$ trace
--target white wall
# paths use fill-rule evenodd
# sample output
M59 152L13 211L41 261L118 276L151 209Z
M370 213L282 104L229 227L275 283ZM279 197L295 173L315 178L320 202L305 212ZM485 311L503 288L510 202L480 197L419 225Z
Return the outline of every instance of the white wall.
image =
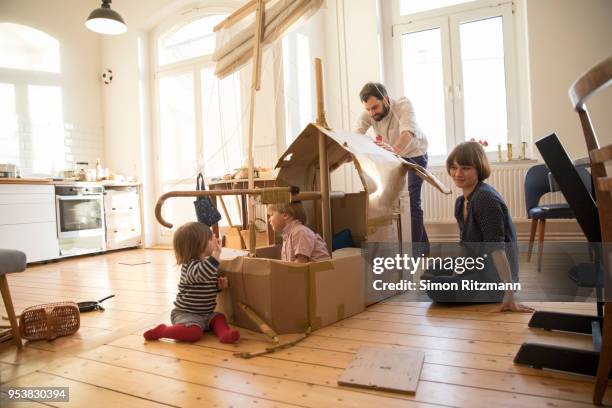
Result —
M100 36L86 29L84 22L91 11L100 5L96 0L64 0L60 3L40 0L1 0L0 5L0 21L26 25L46 33L58 40L60 44L61 83L63 120L66 131L64 136L69 150L66 159L66 168L71 167L71 161L88 161L92 168L95 164L95 158L104 158L104 142L101 95L100 64Z
M612 54L612 0L527 0L527 6L530 84L534 141L555 131L571 157L583 157L587 154L582 131L577 114L573 111L568 95L568 90L576 78L589 68ZM608 92L595 97L588 106L602 145L612 143L612 93L608 88Z
M382 53L379 38L381 31L379 24L380 20L377 0L328 0L324 10L325 44L325 56L323 60L325 76L325 87L327 122L333 129L352 130L357 118L363 110L359 97L359 93L364 84L370 81L382 81L383 75L380 64ZM331 189L351 192L362 190L362 184L352 164L345 164L331 174Z

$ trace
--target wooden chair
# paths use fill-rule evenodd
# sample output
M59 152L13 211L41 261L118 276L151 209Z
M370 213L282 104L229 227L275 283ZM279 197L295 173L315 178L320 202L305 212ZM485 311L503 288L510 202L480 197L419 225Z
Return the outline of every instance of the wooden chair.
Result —
M586 108L585 103L592 95L612 84L612 55L592 68L577 79L569 90L570 99L579 116L582 126L587 147L591 161L591 172L594 183L601 229L603 258L602 262L604 274L604 320L602 328L602 339L593 400L595 404L601 405L608 381L612 364L612 176L608 176L606 172L605 163L612 160L612 145L600 148L599 143Z
M9 320L13 340L18 349L22 349L22 342L19 328L16 316L14 310L7 280L6 274L25 271L26 265L26 256L23 252L14 250L0 249L0 291Z

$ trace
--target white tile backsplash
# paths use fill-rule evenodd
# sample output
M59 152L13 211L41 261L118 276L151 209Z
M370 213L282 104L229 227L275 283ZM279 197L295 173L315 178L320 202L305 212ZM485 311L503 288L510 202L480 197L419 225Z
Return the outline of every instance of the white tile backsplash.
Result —
M72 123L65 127L64 138L63 158L58 157L53 167L48 169L50 175L51 171L57 172L65 169L69 170L73 168L73 164L77 162L89 162L89 168L95 167L96 159L101 158L104 164L104 144L103 129L100 127L90 127ZM15 163L20 166L22 178L32 175L32 162L34 159L34 152L32 140L31 127L26 123L19 123L17 129L16 134L10 135L4 135L6 140L0 140L4 144L10 144L12 140L18 139L19 151L17 154L6 149L0 149L0 163ZM53 125L49 125L50 131ZM39 131L42 126L38 125Z

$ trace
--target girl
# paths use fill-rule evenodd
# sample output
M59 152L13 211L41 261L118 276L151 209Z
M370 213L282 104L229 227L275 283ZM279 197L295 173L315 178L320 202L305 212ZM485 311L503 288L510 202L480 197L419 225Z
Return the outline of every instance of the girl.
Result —
M474 252L484 252L489 253L497 276L491 276L491 278L503 282L518 281L518 252L515 229L505 202L495 189L483 181L490 176L490 165L483 148L478 142L465 142L456 146L448 157L446 163L447 171L454 182L462 191L462 195L457 198L455 206L455 215L460 231L460 242L469 250L479 248ZM515 302L513 292L509 290L500 294L502 304L498 311L533 312L531 308Z
M222 343L236 343L240 336L238 331L229 327L223 314L214 312L216 305L216 296L219 291L228 287L227 278L218 276L219 258L221 251L221 246L207 225L196 222L191 222L181 226L174 234L173 245L177 264L181 264L181 275L178 287L178 292L171 315L172 327L161 324L154 328L145 332L144 336L146 340L156 340L160 338L168 338L183 341L195 342L202 337L204 331L212 330Z

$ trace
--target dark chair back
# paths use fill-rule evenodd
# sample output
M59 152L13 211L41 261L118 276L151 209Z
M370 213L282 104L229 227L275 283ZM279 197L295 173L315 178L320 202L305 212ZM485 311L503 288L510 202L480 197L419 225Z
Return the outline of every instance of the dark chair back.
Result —
M546 164L539 164L530 168L527 172L524 185L525 197L527 214L529 218L529 210L537 206L538 206L540 200L543 195L550 192L559 191L558 189L552 190L548 176L550 171ZM590 194L592 194L592 181L591 176L588 170L582 167L577 167L576 170L582 182Z
M527 212L538 205L540 198L545 194L551 191L550 184L548 178L549 168L544 164L540 164L532 167L528 170L525 179L524 186L526 205Z

